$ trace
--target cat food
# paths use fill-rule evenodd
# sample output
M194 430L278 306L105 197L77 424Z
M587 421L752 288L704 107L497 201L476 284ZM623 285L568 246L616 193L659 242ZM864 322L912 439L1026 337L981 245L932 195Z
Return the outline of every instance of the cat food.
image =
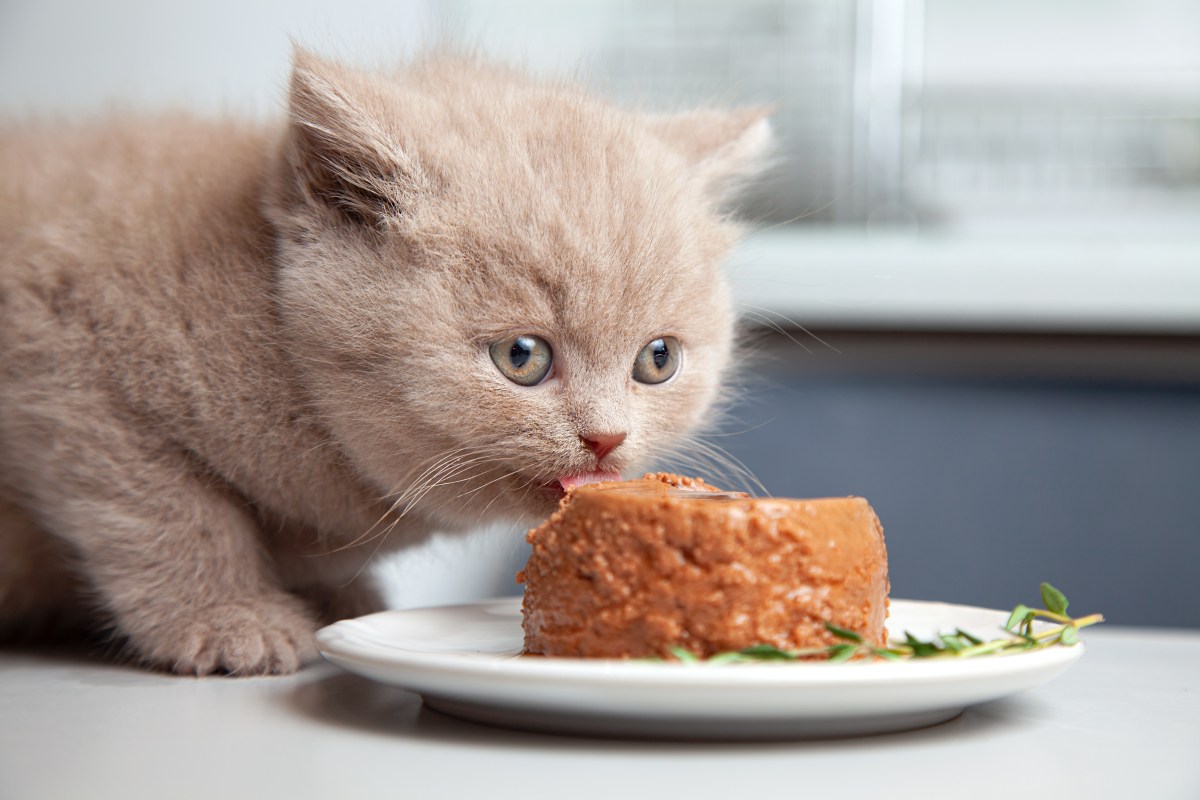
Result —
M889 584L883 530L867 500L857 497L803 500L751 498L742 493L721 491L697 479L657 473L633 481L596 483L571 489L552 518L527 534L533 553L517 579L525 584L523 611L526 652L548 656L614 658L666 656L672 647L682 647L702 657L759 644L795 649L834 643L824 621L861 633L867 642L884 644Z

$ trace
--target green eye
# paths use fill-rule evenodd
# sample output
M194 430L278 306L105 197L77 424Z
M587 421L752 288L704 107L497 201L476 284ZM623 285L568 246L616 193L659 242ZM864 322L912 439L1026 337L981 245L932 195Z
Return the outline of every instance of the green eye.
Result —
M677 339L668 336L655 339L642 348L635 360L632 373L633 378L641 383L652 384L662 383L669 379L678 371L681 354L681 347Z
M532 386L541 382L549 372L553 362L552 351L548 343L539 337L525 334L491 344L489 351L492 360L503 375L513 382L523 386Z

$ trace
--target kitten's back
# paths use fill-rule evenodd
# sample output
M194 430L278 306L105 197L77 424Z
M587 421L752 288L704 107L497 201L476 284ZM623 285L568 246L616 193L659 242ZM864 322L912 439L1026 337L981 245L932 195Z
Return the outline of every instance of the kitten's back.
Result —
M148 243L181 236L189 230L205 234L198 226L212 214L219 214L228 197L225 190L262 171L266 134L257 127L229 121L208 121L179 115L160 117L113 116L101 121L78 125L37 122L11 128L0 135L0 166L6 178L0 188L0 239L6 246L56 247L86 255L75 261L78 268L86 270L98 254L118 248L130 254ZM0 256L0 270L11 273L22 262L10 252Z

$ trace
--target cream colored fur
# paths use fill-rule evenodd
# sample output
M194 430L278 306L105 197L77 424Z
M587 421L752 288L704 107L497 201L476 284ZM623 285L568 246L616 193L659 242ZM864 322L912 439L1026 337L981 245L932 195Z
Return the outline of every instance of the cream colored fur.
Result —
M703 421L718 392L732 344L733 317L720 263L738 232L721 211L729 184L752 170L769 137L762 109L655 117L628 113L566 84L541 82L469 58L428 57L391 76L360 73L298 51L290 91L290 119L275 126L177 117L111 119L82 126L24 125L0 134L0 580L0 629L10 636L105 625L141 662L185 673L289 673L314 654L312 632L321 621L371 610L379 602L359 572L374 551L507 516L535 521L552 507L554 478L599 468L580 435L621 432L628 437L600 466L625 472L645 464ZM547 383L526 388L505 380L488 357L488 344L515 333L535 333L553 344L556 368ZM645 386L629 377L637 350L662 334L676 336L684 347L683 368L670 382Z

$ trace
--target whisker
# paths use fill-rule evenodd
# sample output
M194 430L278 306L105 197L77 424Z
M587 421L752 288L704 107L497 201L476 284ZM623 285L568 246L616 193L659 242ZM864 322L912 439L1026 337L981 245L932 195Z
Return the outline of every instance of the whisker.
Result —
M697 438L692 438L692 445L697 448L718 463L724 465L734 473L740 480L747 481L755 487L765 496L770 496L770 493L753 472L740 460L719 446L712 443L705 442Z
M698 434L693 435L700 436L706 439L711 438L719 438L743 435L759 429L775 421L775 418L771 418L750 427L735 431L717 432Z
M481 485L459 494L455 495L455 499L463 497L467 495L475 493L497 482L513 475L519 474L519 470L513 470Z
M767 308L745 303L739 303L740 307L753 309L757 312L760 319L767 321L767 314L774 315L793 327L799 330L820 344L840 355L841 351L792 318L780 312ZM798 344L800 343L792 337L780 326L776 322L774 329L788 337ZM801 344L806 351L811 352L808 348Z
M748 493L770 496L770 492L745 464L716 444L703 441L700 434L693 433L681 437L678 443L660 449L661 455L671 462L721 477L736 485L741 485Z
M454 454L460 453L467 448L459 448L459 450L441 458L432 466L424 471L418 480L397 495L395 499L377 520L365 531L354 539L321 555L332 554L369 543L377 538L386 537L418 502L432 489L445 484L448 480L478 462L488 460L489 456L477 456L473 458ZM387 517L395 514L403 504L403 508L383 531L375 533L376 529Z
M753 320L756 320L771 330L781 335L786 338L809 354L813 352L807 345L796 338L788 331L783 328L777 323L764 315L751 311L743 311L743 315Z
M480 524L485 514L502 495L498 492L484 507L479 513L476 518L476 525ZM514 492L524 488L527 490L523 493L519 503L523 504L528 495L528 488L532 486L537 478L528 478L522 485L517 487ZM523 519L527 512L524 512L519 519ZM514 471L504 478L518 473Z
M821 213L836 204L840 198L835 194L829 201L817 208L812 208L816 201L815 197L801 213L791 218L780 221L767 226L759 227L754 228L756 233L771 230L798 222Z

